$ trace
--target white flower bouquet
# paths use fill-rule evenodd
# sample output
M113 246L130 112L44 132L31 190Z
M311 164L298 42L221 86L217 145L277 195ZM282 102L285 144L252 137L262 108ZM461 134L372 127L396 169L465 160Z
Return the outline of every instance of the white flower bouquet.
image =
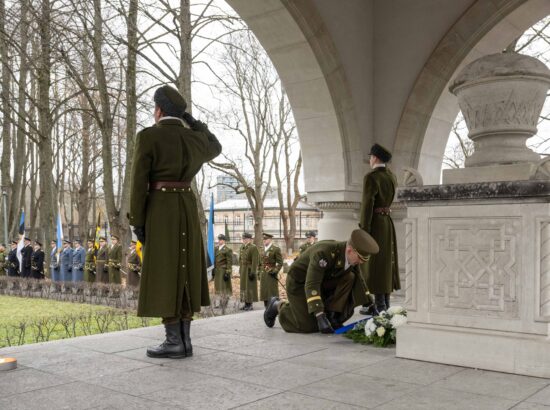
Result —
M407 323L407 313L405 309L399 306L392 306L386 311L381 312L379 315L358 323L349 331L344 335L356 342L368 344L373 344L382 347L396 343L396 329L401 326Z

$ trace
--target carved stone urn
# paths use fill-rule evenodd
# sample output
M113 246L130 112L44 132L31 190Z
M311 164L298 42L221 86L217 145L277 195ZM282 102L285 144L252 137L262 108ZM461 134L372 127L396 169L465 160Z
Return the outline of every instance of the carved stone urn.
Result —
M535 58L515 53L499 53L485 56L467 65L456 77L449 89L457 98L469 131L469 137L474 143L474 154L466 159L465 167L475 167L500 164L516 164L524 162L537 162L541 157L526 146L526 140L536 133L538 120L550 85L550 71L545 64Z

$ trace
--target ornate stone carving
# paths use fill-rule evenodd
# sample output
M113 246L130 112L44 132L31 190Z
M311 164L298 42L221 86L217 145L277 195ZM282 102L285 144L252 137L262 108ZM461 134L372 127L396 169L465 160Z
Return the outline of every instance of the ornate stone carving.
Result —
M539 220L537 224L537 234L539 246L537 250L538 255L537 260L540 282L540 316L546 320L550 320L550 220Z
M481 315L502 318L518 318L519 279L518 275L519 259L519 249L518 240L521 223L519 218L502 218L456 219L438 218L430 220L431 255L431 281L433 288L431 304L431 310L451 314L470 315L474 316Z
M406 168L403 168L404 173L403 180L403 185L408 187L423 186L423 180L422 176L419 171L413 168L408 167L404 167Z
M543 159L533 166L533 169L531 173L530 180L550 180L550 156Z
M416 309L417 262L417 220L415 219L404 219L405 227L405 279L404 283L405 297L404 305L408 310L415 311Z
M320 202L316 203L318 208L324 210L359 210L361 205L359 202L345 201L331 201L329 202Z

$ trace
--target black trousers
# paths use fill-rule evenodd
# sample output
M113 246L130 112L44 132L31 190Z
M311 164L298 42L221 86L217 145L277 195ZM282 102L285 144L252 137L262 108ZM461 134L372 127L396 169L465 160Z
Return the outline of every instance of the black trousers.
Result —
M390 294L388 293L386 294L375 294L375 303L376 307L379 312L386 311L390 306Z

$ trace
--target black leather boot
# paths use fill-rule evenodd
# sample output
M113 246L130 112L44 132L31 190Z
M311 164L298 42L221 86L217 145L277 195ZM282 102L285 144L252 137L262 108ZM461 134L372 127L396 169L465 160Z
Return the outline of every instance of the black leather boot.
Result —
M181 320L180 325L181 323L181 336L183 343L186 357L189 357L193 355L193 350L191 342L190 333L190 328L191 320Z
M179 322L177 323L169 324L165 324L166 340L161 344L159 346L147 348L147 356L155 358L169 358L178 359L186 357L184 346L181 335L180 324Z
M341 328L343 326L340 313L331 311L327 311L326 316L334 330Z
M278 315L279 298L275 297L272 297L268 304L266 309L264 312L264 321L267 327L273 327L275 323L277 315Z

